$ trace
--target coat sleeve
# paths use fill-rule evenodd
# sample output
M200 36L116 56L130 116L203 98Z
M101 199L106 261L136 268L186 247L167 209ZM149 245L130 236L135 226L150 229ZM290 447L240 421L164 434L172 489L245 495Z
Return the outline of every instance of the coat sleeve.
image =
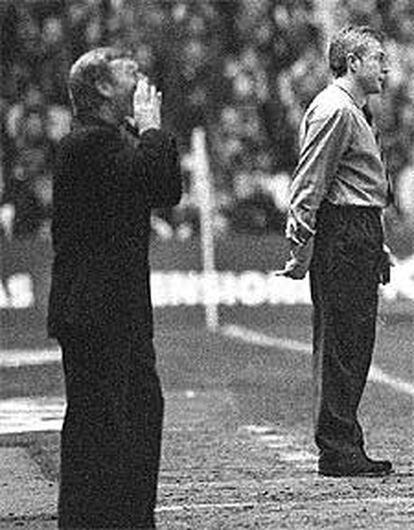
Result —
M137 167L144 166L146 185L149 201L151 207L161 207L174 206L180 202L182 191L182 180L179 155L175 139L172 135L160 130L150 129L141 134L139 139L138 152Z

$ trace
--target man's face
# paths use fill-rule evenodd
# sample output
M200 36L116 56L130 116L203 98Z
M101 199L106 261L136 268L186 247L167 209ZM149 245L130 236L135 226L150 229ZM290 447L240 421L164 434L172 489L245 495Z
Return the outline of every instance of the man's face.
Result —
M365 54L358 56L359 62L355 74L356 79L359 85L365 94L366 95L382 93L385 85L385 81L389 70L387 57L384 49L381 43L374 39L369 39L367 42L367 48Z
M127 116L133 116L133 98L134 94L140 74L136 62L128 58L120 58L112 61L110 66L113 77L111 100L112 107L116 114L117 118L121 121Z

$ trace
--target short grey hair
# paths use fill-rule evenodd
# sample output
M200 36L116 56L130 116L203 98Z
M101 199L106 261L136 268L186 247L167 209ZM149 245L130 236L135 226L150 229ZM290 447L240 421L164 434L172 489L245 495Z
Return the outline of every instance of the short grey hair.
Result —
M383 43L385 37L381 32L369 26L349 26L342 29L331 42L329 49L329 62L330 68L335 77L341 77L347 73L347 60L348 54L353 53L363 57L367 50L368 41L374 40Z
M110 64L113 60L132 57L131 53L125 50L111 47L101 47L89 51L78 58L72 66L69 74L68 85L69 94L73 108L75 114L90 112L98 109L103 102L103 98L96 85L97 82L112 82L113 80Z

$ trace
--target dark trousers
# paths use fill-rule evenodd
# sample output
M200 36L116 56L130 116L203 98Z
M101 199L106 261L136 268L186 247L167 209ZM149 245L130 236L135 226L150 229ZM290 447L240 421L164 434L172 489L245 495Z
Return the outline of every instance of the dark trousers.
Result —
M366 382L374 348L378 297L378 266L382 254L383 238L380 211L373 208L351 207L336 207L324 202L318 213L314 252L310 269L311 293L313 305L313 352L315 441L321 453L333 453L344 456L354 453L363 453L363 433L357 418L357 412Z
M159 381L155 368L155 354L151 340L140 343L123 338L102 340L98 338L68 336L60 339L63 355L67 400L67 408L61 438L61 469L58 511L59 529L130 528L155 528L154 513L159 466L163 412L163 399Z

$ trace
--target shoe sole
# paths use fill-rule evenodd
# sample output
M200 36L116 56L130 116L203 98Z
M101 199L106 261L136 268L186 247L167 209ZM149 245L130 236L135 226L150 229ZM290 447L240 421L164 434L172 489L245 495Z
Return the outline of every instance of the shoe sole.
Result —
M318 471L318 475L321 476L335 478L351 478L355 477L370 478L374 478L383 477L391 475L395 471L391 470L385 470L381 472L360 472L352 473L330 472L326 472Z

